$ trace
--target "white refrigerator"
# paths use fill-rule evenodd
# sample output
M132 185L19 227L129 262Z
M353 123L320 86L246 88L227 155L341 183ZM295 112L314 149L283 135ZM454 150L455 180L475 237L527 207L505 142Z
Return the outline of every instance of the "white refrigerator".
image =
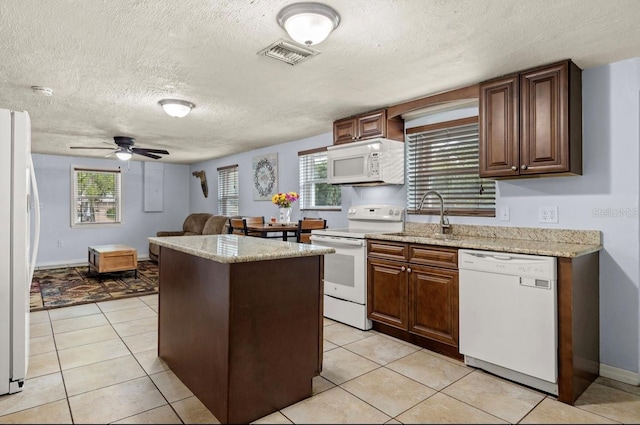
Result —
M35 178L31 156L31 125L28 113L0 109L0 395L22 391L28 367L29 331L29 295L37 250L39 235L39 203ZM32 208L34 213L32 220L31 213Z

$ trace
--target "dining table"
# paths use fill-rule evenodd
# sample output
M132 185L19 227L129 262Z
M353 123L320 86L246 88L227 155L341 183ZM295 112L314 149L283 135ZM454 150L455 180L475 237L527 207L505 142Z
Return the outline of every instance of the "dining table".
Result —
M298 230L298 222L287 222L283 223L279 222L268 222L266 223L247 224L247 228L249 232L260 233L261 237L282 238L283 241L287 241L289 236L293 236L294 238ZM279 236L268 236L269 233L277 233ZM288 235L290 233L294 233L294 235Z

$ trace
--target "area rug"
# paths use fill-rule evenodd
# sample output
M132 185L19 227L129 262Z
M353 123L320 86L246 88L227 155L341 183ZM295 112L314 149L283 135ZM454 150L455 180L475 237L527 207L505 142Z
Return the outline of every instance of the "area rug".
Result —
M94 273L89 275L87 266L70 267L40 270L36 270L33 277L30 296L30 312L69 306L151 294L156 294L158 290L158 268L156 263L152 261L138 261L138 278L133 271L124 272L104 273L98 276Z

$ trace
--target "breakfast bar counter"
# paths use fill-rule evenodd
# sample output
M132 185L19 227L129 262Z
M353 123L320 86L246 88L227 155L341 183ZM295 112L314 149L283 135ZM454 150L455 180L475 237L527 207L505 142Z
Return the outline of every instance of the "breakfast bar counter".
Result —
M236 235L212 235L206 236L162 237L148 239L160 247L159 264L159 308L158 353L176 375L222 423L249 423L312 395L312 378L320 373L322 365L323 288L322 284L324 255L334 253L331 248Z

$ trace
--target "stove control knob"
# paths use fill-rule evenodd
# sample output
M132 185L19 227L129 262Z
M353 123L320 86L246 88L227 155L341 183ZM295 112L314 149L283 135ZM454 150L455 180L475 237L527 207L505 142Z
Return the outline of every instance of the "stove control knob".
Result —
M398 216L399 214L400 216L400 210L398 209L396 209L394 213L394 215Z
M388 214L389 216L393 216L394 212L394 210L392 209L390 209Z

